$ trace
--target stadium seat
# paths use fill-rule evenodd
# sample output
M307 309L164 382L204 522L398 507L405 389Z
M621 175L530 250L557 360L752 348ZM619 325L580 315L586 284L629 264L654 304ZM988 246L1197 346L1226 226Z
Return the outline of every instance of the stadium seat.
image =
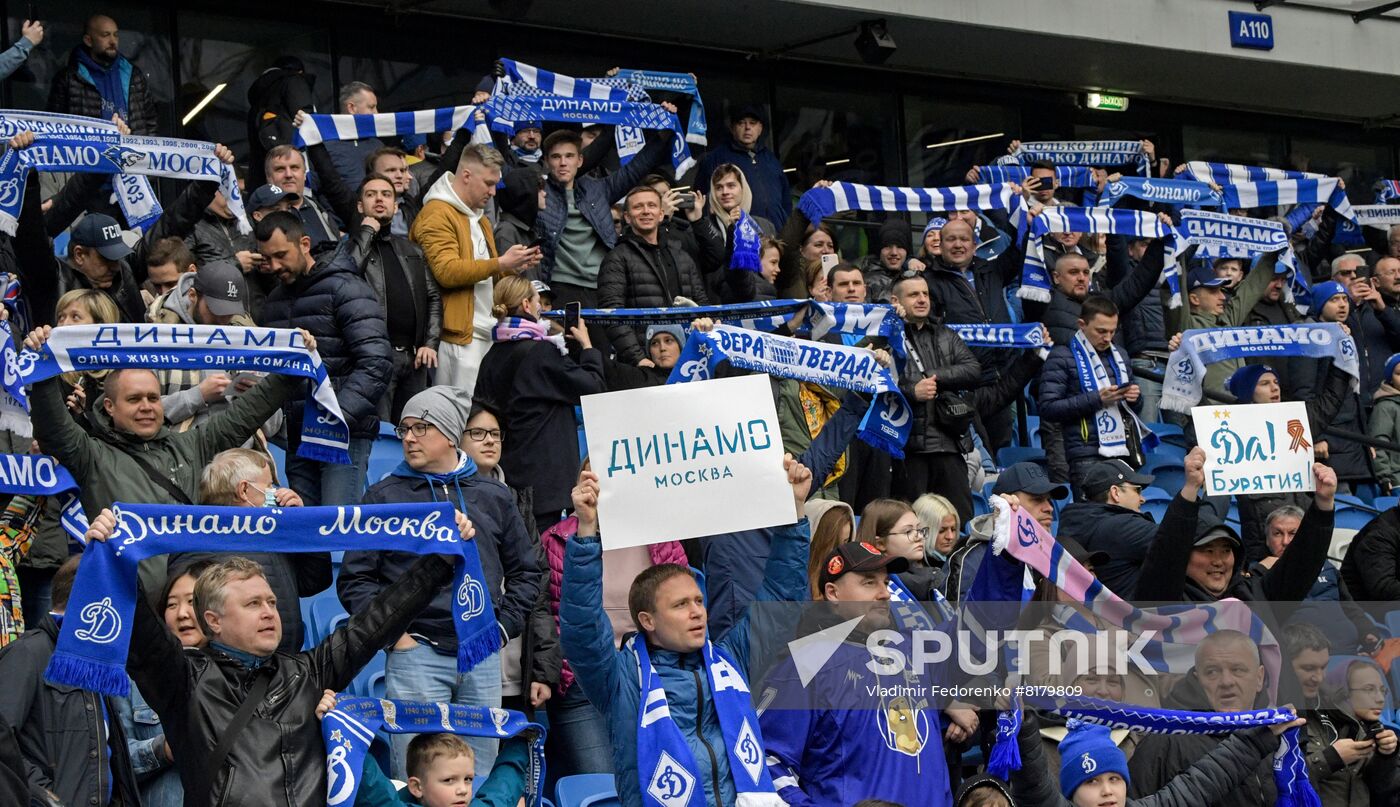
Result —
M1147 487L1142 490L1142 495L1146 501L1154 501L1169 502L1174 498L1174 494L1170 493L1162 488L1153 485Z
M276 478L284 484L287 482L287 478L285 468L285 451L280 447L270 442L267 445L267 449L273 460L276 470Z
M974 510L974 517L990 513L991 509L987 498L981 492L975 492L972 494Z
M1172 454L1164 452L1153 452L1145 456L1144 463L1141 469L1141 473L1153 474L1155 468L1167 466L1182 466L1182 459L1176 457Z
M299 601L304 636L302 650L307 650L319 643L320 637L317 623L312 612L312 605L315 600L311 597L303 597Z
M1385 627L1390 633L1392 637L1400 637L1400 610L1394 610L1385 614Z
M555 804L559 807L610 807L620 805L613 774L582 774L560 778L556 784Z
M1181 426L1174 424L1163 422L1154 422L1145 424L1151 432L1160 438L1164 438L1168 436L1183 436L1183 430Z
M1169 506L1169 500L1152 500L1144 502L1142 506L1142 512L1150 514L1157 523L1161 523Z
M1379 497L1380 491L1379 486L1372 482L1354 482L1352 486L1355 495L1368 504L1373 505L1374 501Z
M1372 503L1373 499L1363 497L1351 494L1337 494L1335 498L1338 508L1349 507L1369 511L1375 511L1376 509Z
M1336 526L1333 532L1332 540L1328 550L1328 558L1337 562L1342 562L1358 530Z
M1039 433L1039 428L1041 420L1038 415L1026 415L1026 427L1029 447L1042 448L1041 439Z
M1185 447L1165 442L1161 442L1151 451L1148 456L1158 458L1160 461L1169 460L1176 463L1183 463L1188 451Z
M1019 462L1028 461L1034 462L1044 465L1046 460L1045 451L1041 448L1008 446L997 450L997 463L999 467L1006 468Z
M1373 501L1373 506L1379 511L1383 512L1400 504L1400 497L1392 496L1377 496Z
M368 664L355 676L350 685L350 693L364 697L384 697L374 694L374 683L377 676L380 691L383 691L385 656L384 651L378 651Z
M312 619L315 625L319 641L327 637L348 615L332 591L331 596L319 595L313 599L311 607Z
M1360 530L1374 518L1376 514L1367 509L1344 506L1336 509L1334 527L1355 530Z
M1178 493L1184 485L1185 477L1184 467L1180 464L1160 465L1149 472L1155 477L1154 485L1174 496Z

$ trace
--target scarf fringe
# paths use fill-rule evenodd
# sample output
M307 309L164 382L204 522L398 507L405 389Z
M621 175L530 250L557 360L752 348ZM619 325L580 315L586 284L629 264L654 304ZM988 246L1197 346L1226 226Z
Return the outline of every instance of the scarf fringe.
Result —
M52 682L77 687L85 690L125 697L129 696L130 679L123 665L106 663L60 651L55 651L45 669L45 678Z
M1048 289L1035 287L1023 284L1017 292L1018 298L1044 303L1050 302L1051 298L1051 291Z
M345 465L351 464L351 459L348 450L303 441L299 444L296 455L308 460Z
M1023 766L1017 737L1014 732L1008 737L999 732L987 761L987 772L1003 780L1008 780L1012 772L1019 770Z
M499 630L495 630L495 622L488 626L493 629L483 629L475 636L465 641L459 641L457 657L458 661L458 670L462 672L468 671L501 649L502 645Z

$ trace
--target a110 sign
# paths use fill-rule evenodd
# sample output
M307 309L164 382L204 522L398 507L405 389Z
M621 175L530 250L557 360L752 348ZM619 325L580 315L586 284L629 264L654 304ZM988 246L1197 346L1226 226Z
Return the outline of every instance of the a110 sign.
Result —
M1230 40L1233 47L1267 50L1272 50L1274 46L1274 33L1271 15L1234 11L1229 11Z

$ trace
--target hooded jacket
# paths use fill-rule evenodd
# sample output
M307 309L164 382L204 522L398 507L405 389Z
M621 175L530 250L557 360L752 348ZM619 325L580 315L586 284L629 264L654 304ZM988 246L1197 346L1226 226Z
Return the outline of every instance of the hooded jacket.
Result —
M787 221L792 209L791 187L779 158L760 141L752 150L742 146L729 137L705 154L699 162L694 182L696 187L710 189L712 175L718 166L729 163L739 168L751 190L753 200L751 214L765 218L781 229ZM765 120L765 130L769 126Z
M446 501L470 516L476 531L476 541L492 602L505 641L520 635L546 581L545 570L507 487L479 476L471 460L451 473L428 478L402 462L390 475L368 489L362 501L366 504L431 502ZM345 554L337 583L337 595L349 614L358 613L408 571L419 556L408 553L385 551L350 551ZM438 653L456 657L457 643L451 608L454 591L444 588L435 594L430 604L414 617L407 631L428 644Z
M1368 421L1368 431L1370 436L1383 440L1400 443L1400 390L1386 382L1381 384L1374 394L1373 399L1374 403ZM1377 448L1373 464L1377 481L1394 488L1400 488L1400 452Z
M262 320L266 327L303 328L312 334L336 392L337 399L349 425L351 438L377 437L379 432L378 402L385 392L393 368L383 311L371 288L361 277L349 251L342 248L326 259L316 261L308 273L289 284L279 284L266 298ZM304 399L297 397L289 406L288 424L301 424ZM291 426L288 431L288 451L300 444L300 429Z
M617 792L622 807L642 807L642 782L650 780L654 771L638 771L638 719L641 697L636 656L628 649L615 647L612 627L602 608L602 546L596 535L571 539L567 542L560 608L561 644L588 699L597 707L606 722L611 742ZM728 805L737 803L727 750L709 681L699 652L681 654L649 646L649 655L665 690L670 716L685 740L698 771L706 805ZM806 560L810 531L805 519L795 524L772 529L771 552L761 573L763 583L755 599L761 602L794 602L807 598ZM734 662L739 672L747 679L751 658L749 609L746 603L744 615L723 635L710 640Z
M714 182L713 176L704 188L708 196L707 208L708 212L692 225L699 252L699 265L712 291L718 292L720 283L727 275L733 246L733 228L738 217L727 216L715 201ZM753 192L744 171L739 171L739 181L741 189L739 206L741 210L748 212L762 235L776 237L777 230L773 222L753 212Z
M946 561L935 573L934 586L951 602L964 602L971 588L991 540L994 527L995 513L987 513L975 517L968 522L968 533L953 550Z
M423 208L415 219L409 237L420 246L440 290L442 312L441 339L451 344L464 345L488 337L494 321L490 315L495 278L502 275L490 220L480 212L470 209L457 195L452 185L453 175L444 173L425 194ZM477 220L486 244L489 258L479 260L475 257L471 228L471 219Z
M70 52L67 65L55 75L52 81L48 102L48 110L55 112L97 118L110 122L113 103L105 100L83 50L80 44ZM116 71L112 81L119 85L125 97L126 112L123 116L133 135L153 135L157 133L158 117L145 74L119 53L108 71Z
M654 245L632 232L622 236L604 259L598 275L598 307L603 308L656 308L673 306L677 297L685 297L701 305L708 305L710 301L704 281L694 260L680 247L675 238L658 231L658 243ZM646 356L644 337L646 329L623 325L610 325L606 331L620 361L635 364Z

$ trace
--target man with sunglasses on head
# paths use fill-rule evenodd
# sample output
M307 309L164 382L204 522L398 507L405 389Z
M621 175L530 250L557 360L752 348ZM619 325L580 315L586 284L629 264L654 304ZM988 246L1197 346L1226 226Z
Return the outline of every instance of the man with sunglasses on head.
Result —
M362 503L448 501L463 512L471 512L487 587L498 619L503 645L521 634L547 575L509 489L481 474L475 461L464 451L460 440L467 429L468 402L462 392L447 386L433 386L407 401L395 431L402 442L404 462L367 490ZM456 672L457 645L451 610L455 589L443 589L389 650L385 666L387 698L496 707L501 705L502 654L494 654L463 675ZM336 586L339 599L349 613L360 613L378 593L406 573L416 558L408 553L376 551L347 551ZM489 770L496 755L496 740L470 738L480 770ZM405 781L405 754L412 735L395 735L392 776Z

